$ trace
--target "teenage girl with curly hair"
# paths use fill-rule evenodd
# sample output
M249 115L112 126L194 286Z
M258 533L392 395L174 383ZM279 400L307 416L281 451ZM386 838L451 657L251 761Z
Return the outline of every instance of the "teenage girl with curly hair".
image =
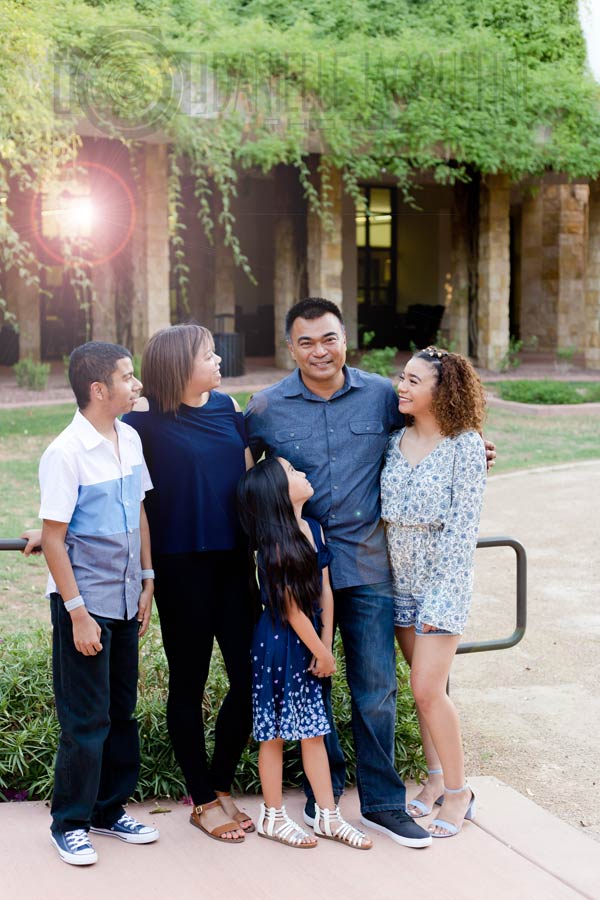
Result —
M400 648L411 669L411 686L415 698L429 777L418 797L407 805L407 811L414 819L431 814L434 803L443 804L443 818L435 818L428 828L434 838L451 837L460 831L464 818L473 818L475 811L474 795L465 780L463 751L457 710L445 691L449 673L467 618L473 581L473 555L476 546L486 473L486 452L481 436L486 399L479 377L468 360L458 354L430 347L416 353L408 362L398 384L399 409L405 416L405 427L391 435L386 452L381 484L382 508L394 585L396 634Z

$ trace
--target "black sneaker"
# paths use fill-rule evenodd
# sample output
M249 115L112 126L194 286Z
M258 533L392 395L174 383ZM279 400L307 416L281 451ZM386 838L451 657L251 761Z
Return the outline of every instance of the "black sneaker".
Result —
M97 854L90 842L87 832L83 829L78 829L65 832L51 832L51 838L52 842L56 848L62 860L71 865L87 865L95 863L98 858Z
M306 824L314 828L315 822L315 799L314 798L307 798L303 812L303 819ZM339 805L340 795L334 795L334 799L335 807Z
M405 811L397 809L363 813L361 817L361 822L370 828L382 832L401 845L414 848L422 848L432 844L432 838L431 834L415 822Z

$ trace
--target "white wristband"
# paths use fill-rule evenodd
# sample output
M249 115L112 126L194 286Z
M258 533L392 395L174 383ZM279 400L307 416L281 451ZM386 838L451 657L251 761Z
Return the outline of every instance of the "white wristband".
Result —
M141 577L142 581L146 579L154 579L155 575L154 571L151 567L150 569L142 569L141 573Z
M80 607L85 605L84 601L81 595L77 595L77 596L69 600L64 602L64 606L66 611L70 612Z

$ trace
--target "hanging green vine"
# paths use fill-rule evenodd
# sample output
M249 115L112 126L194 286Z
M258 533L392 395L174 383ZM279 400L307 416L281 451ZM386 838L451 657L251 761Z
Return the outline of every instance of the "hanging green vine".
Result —
M428 169L440 183L469 179L469 173L505 172L514 180L552 170L573 177L597 177L600 170L600 90L585 67L585 48L574 0L319 0L47 0L0 0L0 227L2 231L1 274L14 266L36 278L36 262L26 234L11 221L10 196L16 189L33 191L77 154L77 122L86 119L101 133L129 143L157 134L170 143L172 179L184 156L195 181L198 216L210 241L217 222L237 264L251 277L248 261L236 237L234 213L238 172L254 166L267 171L279 164L295 166L310 208L319 211L327 225L330 214L329 165L342 169L346 190L358 200L358 183L388 173L409 198L413 171ZM171 182L172 239L179 281L187 279L178 210L182 200ZM318 190L307 158L310 153L320 154Z

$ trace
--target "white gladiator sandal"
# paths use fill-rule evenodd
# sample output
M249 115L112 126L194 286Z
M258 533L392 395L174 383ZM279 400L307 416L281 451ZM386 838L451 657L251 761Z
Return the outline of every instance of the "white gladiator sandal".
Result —
M261 803L259 816L257 824L257 832L260 837L279 842L298 849L317 847L318 842L312 837L299 825L288 816L284 804L280 808L266 807L264 803Z
M315 802L315 818L314 831L317 836L337 841L357 849L366 850L371 849L373 842L361 831L346 821L341 814L338 806L333 810L325 808L320 808Z

